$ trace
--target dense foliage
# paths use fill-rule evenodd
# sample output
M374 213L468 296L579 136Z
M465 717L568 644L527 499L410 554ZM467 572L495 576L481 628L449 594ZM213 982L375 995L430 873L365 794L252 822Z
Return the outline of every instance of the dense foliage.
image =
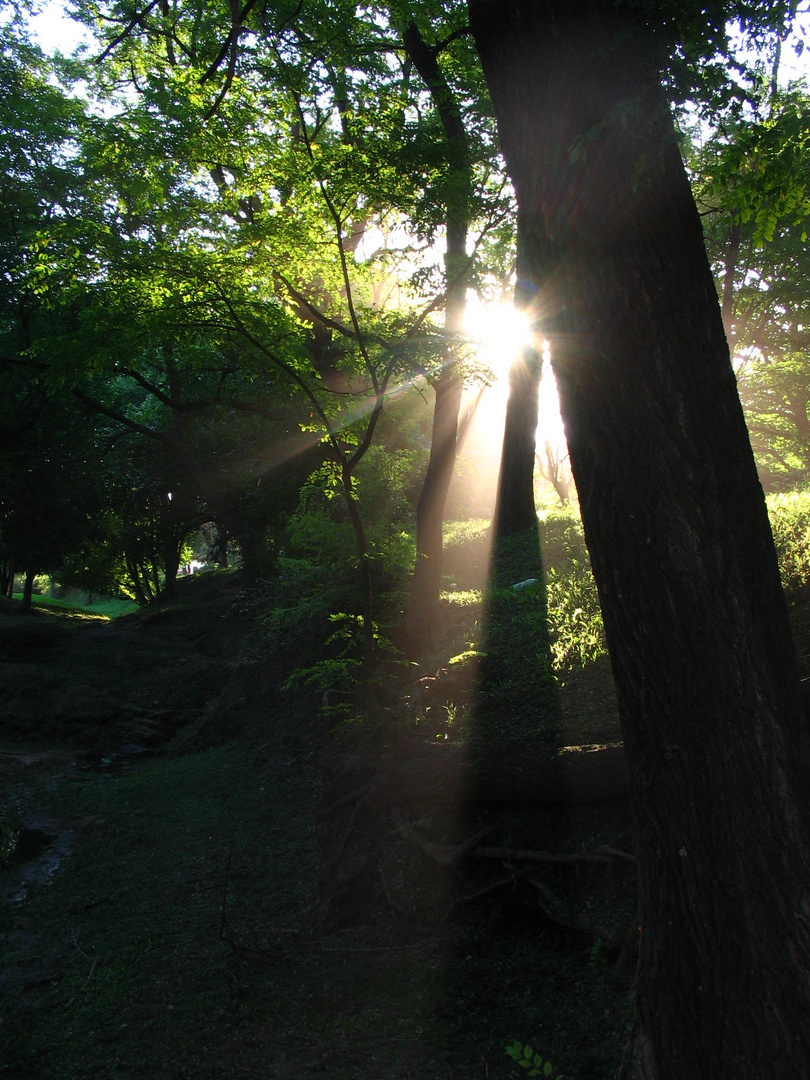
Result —
M235 559L272 586L271 639L286 625L286 597L321 612L315 652L332 633L329 617L347 618L366 645L395 635L414 558L415 512L431 446L428 387L450 355L468 381L487 377L457 334L443 330L442 307L452 283L439 257L451 209L463 199L470 230L467 289L502 296L513 271L513 206L494 140L490 106L461 12L453 7L309 8L286 17L191 4L149 5L133 19L125 6L82 3L77 12L95 37L82 56L49 58L31 39L24 7L8 6L2 25L3 226L0 336L5 380L0 535L4 591L20 573L52 573L64 585L151 602L170 591L179 565L193 555L212 565ZM803 262L806 215L806 97L803 85L778 79L786 50L802 48L786 22L776 51L767 20L750 11L733 32L719 8L698 35L687 8L665 23L678 42L667 70L671 97L679 105L697 194L702 204L752 438L765 483L782 491L805 484L809 465ZM596 595L582 539L571 544L574 517L552 513L542 531L553 666L587 662L603 653ZM492 511L463 452L449 505L456 520ZM466 180L454 166L450 106L465 130ZM734 84L726 80L734 35L750 49L739 53ZM453 539L449 539L445 583L454 596Z

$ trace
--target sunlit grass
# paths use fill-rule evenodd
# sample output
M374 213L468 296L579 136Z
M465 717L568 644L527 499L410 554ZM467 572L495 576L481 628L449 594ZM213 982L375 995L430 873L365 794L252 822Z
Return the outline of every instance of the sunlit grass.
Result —
M449 591L445 590L440 593L440 600L445 601L456 606L463 607L468 607L482 603L482 591L478 589L461 590Z
M112 619L135 612L140 610L137 604L132 601L109 597L100 598L89 604L76 599L65 599L36 594L32 595L32 606L57 610L65 613L106 619ZM19 601L23 599L23 594L14 592L13 599Z
M446 522L443 531L443 540L446 549L451 549L459 544L477 541L483 542L486 538L490 527L490 520L486 518L474 518L472 519Z

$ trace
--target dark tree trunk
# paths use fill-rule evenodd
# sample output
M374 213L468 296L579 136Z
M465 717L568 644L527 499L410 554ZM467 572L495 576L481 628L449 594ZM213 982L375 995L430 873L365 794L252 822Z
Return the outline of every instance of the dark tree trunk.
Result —
M430 458L417 506L417 549L407 621L407 631L412 653L418 657L429 650L440 590L443 555L443 529L444 509L456 459L459 413L463 389L461 380L452 369L443 373L434 384L435 396Z
M417 506L416 556L406 628L411 653L420 659L430 652L433 625L438 606L443 558L442 536L445 505L455 465L463 384L458 373L454 346L449 344L443 371L433 382L435 397L430 459ZM447 222L445 328L452 333L462 332L464 323L468 269L467 242L471 172L469 140L459 106L438 62L438 48L427 46L415 22L410 22L403 36L403 44L427 88L439 116L447 143L448 169L446 216Z
M143 586L140 564L136 560L125 553L124 558L130 580L132 584L136 602L140 606L146 606L151 600L151 595L148 591L148 580L146 583L146 592ZM146 581L145 574L143 579Z
M359 562L361 590L361 607L363 622L363 675L365 680L370 677L373 669L374 651L374 638L371 572L367 539L357 501L352 488L352 473L344 466L342 478L343 491L349 517L354 532L356 549Z
M180 546L175 536L167 536L164 541L164 561L165 575L164 590L166 599L172 599L175 594L177 576L180 564Z
M509 387L494 517L495 536L509 536L536 526L536 511L534 499L534 473L539 401L539 387L542 370L542 358L533 347L526 346L509 371ZM535 293L531 280L531 263L523 249L522 237L518 237L517 278L514 306L526 312L533 324L540 331Z
M505 537L535 527L537 520L534 498L534 472L539 400L540 358L534 349L526 347L509 372L509 395L507 403L493 530L496 536Z
M25 574L22 599L21 604L21 612L25 614L30 614L32 610L32 604L33 586L36 574L36 570L28 568Z
M638 833L642 932L633 1035L621 1075L638 1080L752 1080L810 1077L810 858L808 854L810 735L800 709L796 665L770 530L735 384L699 220L682 164L649 37L608 0L575 6L564 0L470 0L471 21L498 117L501 143L517 194L521 231L545 312L569 449L613 664Z
M731 349L732 342L734 283L739 257L741 238L741 227L739 222L733 222L731 229L725 253L722 304L722 316L725 333Z
M7 597L11 597L13 590L13 559L0 559L0 596Z
M219 568L228 568L228 543L229 535L226 526L221 522L214 522L214 540L211 552Z

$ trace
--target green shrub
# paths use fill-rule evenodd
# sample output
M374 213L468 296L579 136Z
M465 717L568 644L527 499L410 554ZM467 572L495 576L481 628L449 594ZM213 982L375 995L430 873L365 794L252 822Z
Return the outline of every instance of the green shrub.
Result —
M559 670L582 667L607 653L598 594L589 561L572 560L564 566L550 568L546 578L549 631L553 668Z
M283 557L279 559L277 577L261 585L257 583L252 589L250 604L257 614L258 631L251 656L244 659L261 662L271 653L281 659L294 659L297 663L306 665L316 662L331 631L330 617L333 612L345 610L356 600L357 588L352 574L343 577L311 559Z
M362 666L362 643L363 622L362 617L339 613L328 616L333 630L326 640L324 648L328 655L307 666L297 667L291 672L281 690L304 686L315 688L320 695L330 688L341 691L356 686Z
M372 530L378 526L393 527L398 531L410 526L418 496L425 464L422 451L403 448L391 450L379 444L370 447L357 469L356 488L366 528Z
M514 1062L527 1071L524 1075L531 1077L552 1077L554 1070L550 1061L543 1061L542 1057L533 1050L531 1046L522 1044L516 1039L512 1044L506 1047L506 1052ZM565 1080L562 1076L558 1074L553 1080Z
M578 513L574 507L568 505L557 507L540 517L540 538L543 563L546 568L561 566L575 560L581 564L589 561L581 520Z
M800 588L810 582L810 491L770 495L766 498L783 587L790 589Z
M546 589L550 643L553 668L558 671L584 666L607 653L600 605L580 518L574 506L562 506L554 509L541 518L540 529L543 560L546 567Z

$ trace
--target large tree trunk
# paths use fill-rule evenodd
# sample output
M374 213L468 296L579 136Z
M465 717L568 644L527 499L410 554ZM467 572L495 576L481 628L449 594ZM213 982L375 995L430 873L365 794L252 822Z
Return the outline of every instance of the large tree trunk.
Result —
M515 185L521 230L545 310L567 439L613 664L639 840L641 939L634 1031L622 1075L649 1080L800 1078L810 1076L810 860L808 853L810 736L799 706L796 664L766 511L744 423L700 227L647 34L609 0L574 6L567 0L470 0L471 21L498 117L502 147Z

